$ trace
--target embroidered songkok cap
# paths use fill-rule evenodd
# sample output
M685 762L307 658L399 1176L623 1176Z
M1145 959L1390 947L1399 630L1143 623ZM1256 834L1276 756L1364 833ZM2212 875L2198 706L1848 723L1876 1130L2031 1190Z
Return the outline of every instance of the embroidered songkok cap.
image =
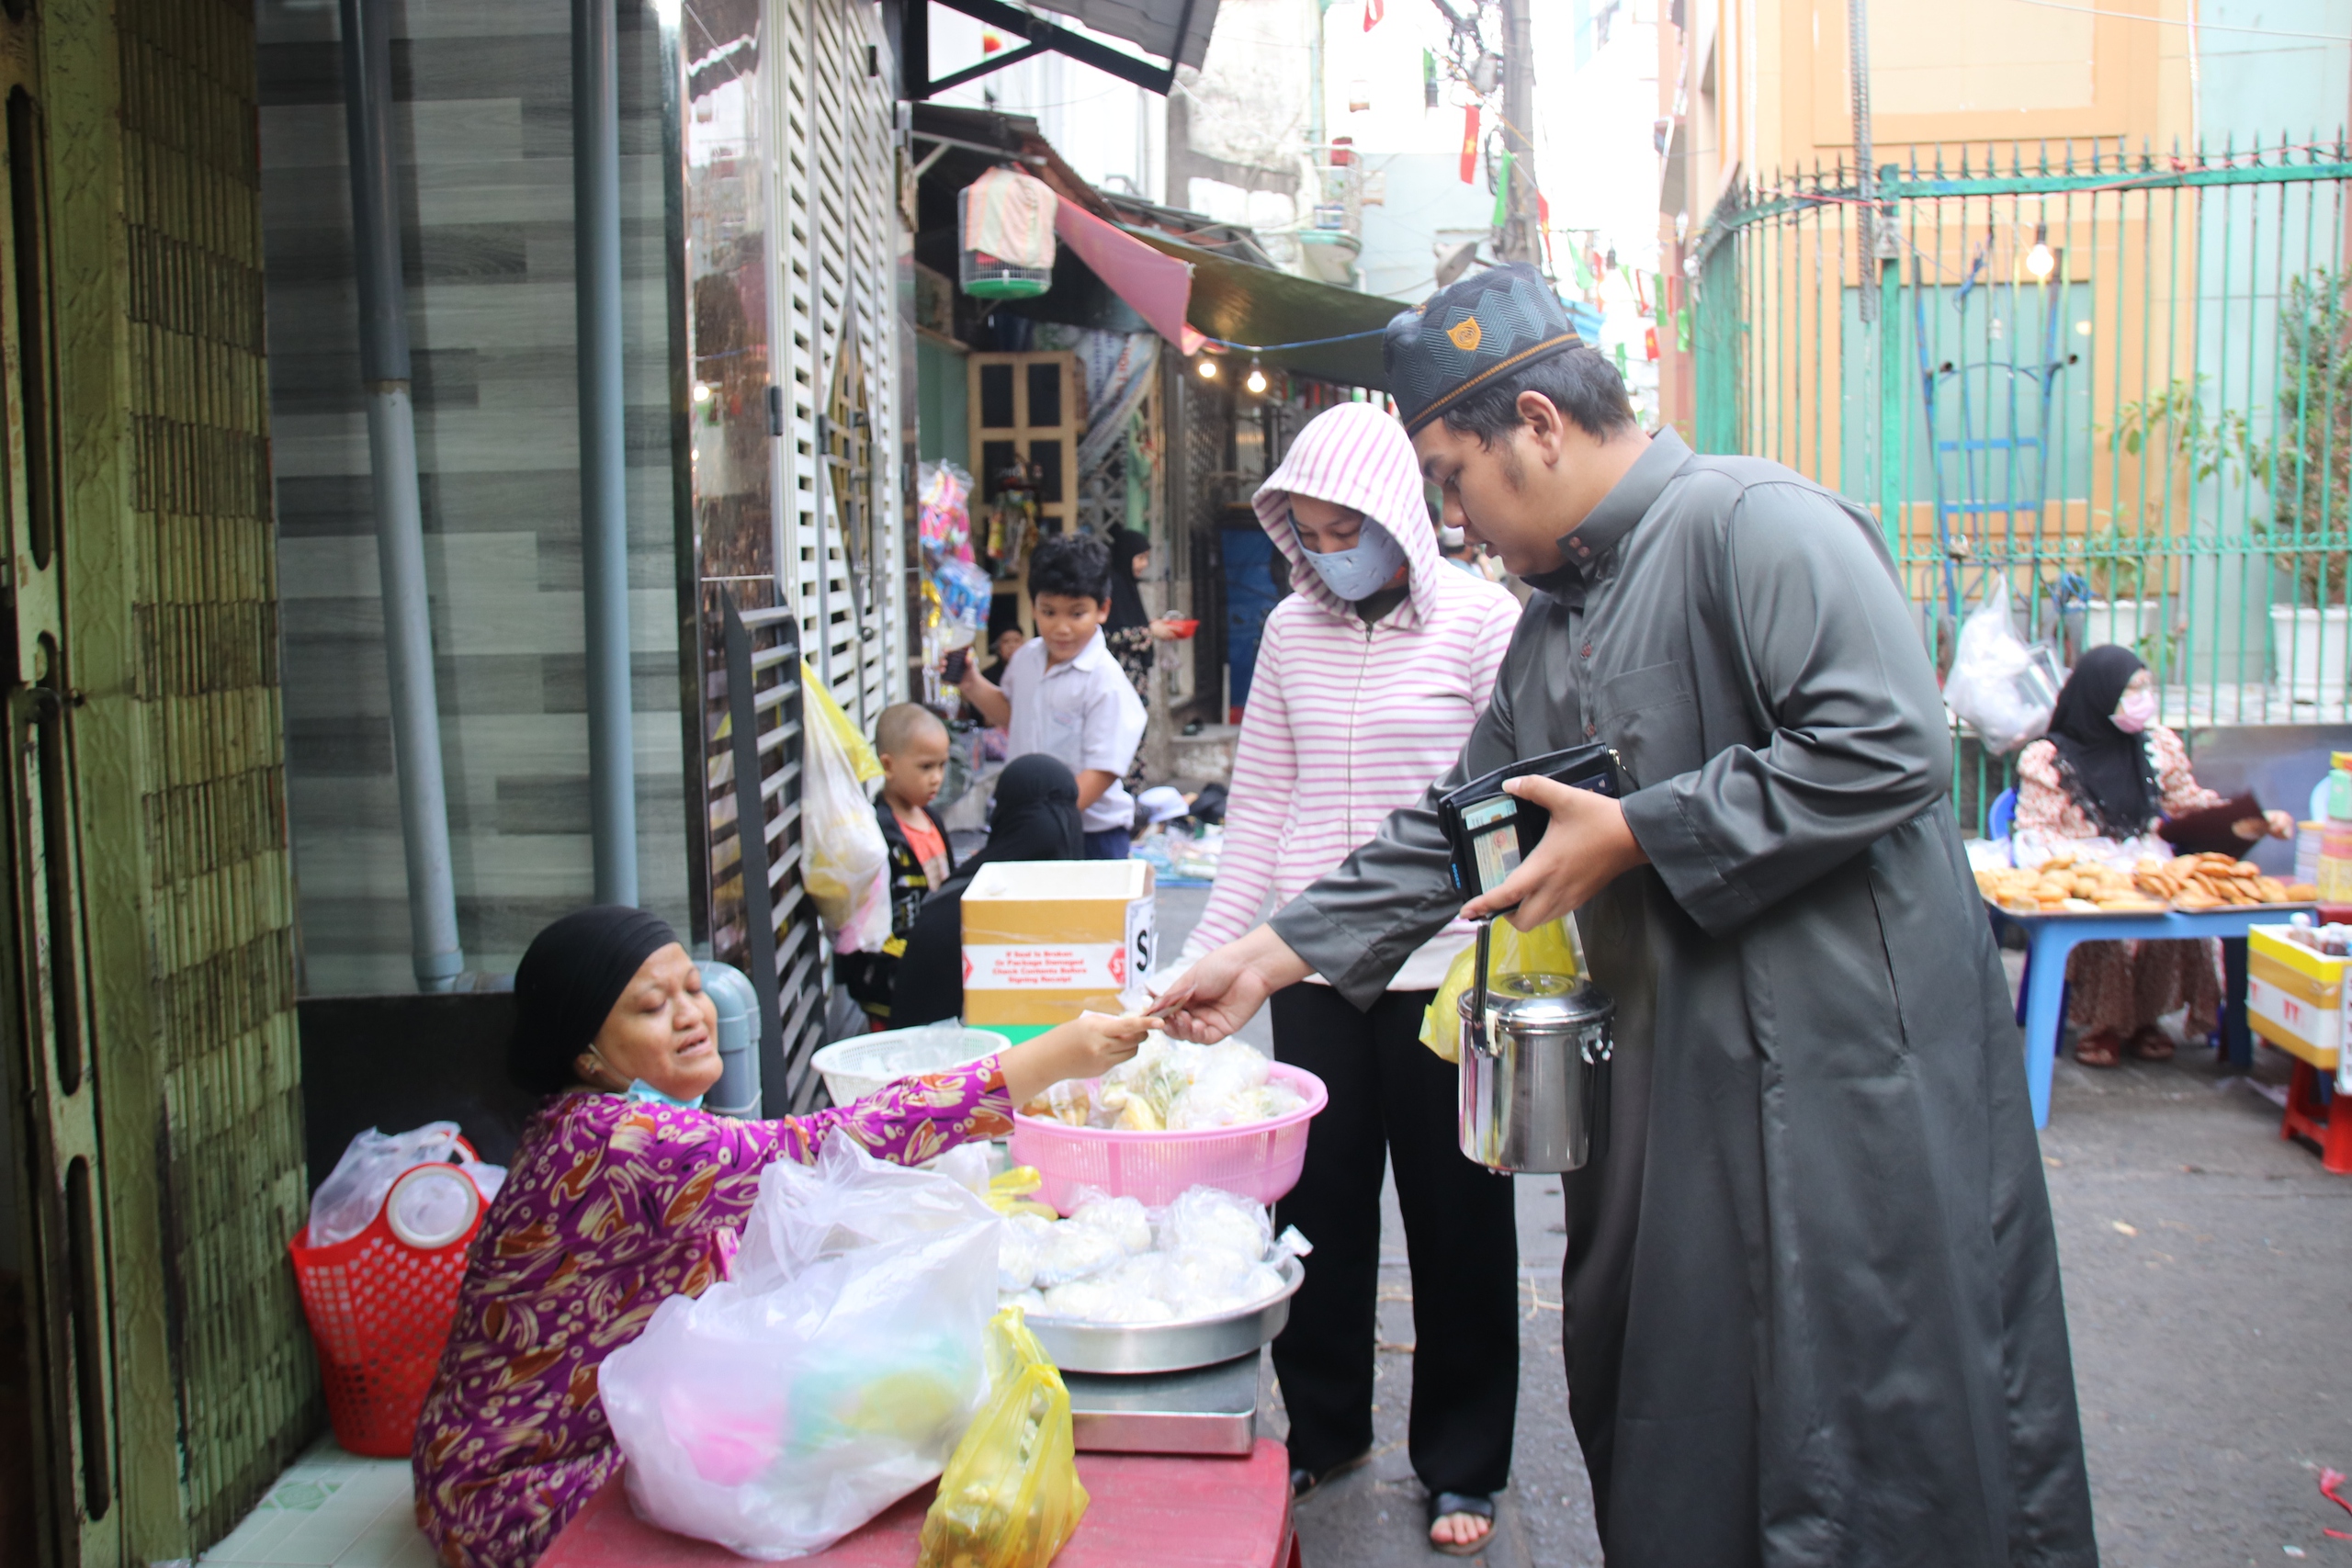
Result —
M1462 399L1517 371L1583 344L1558 297L1532 265L1514 263L1458 280L1413 310L1397 314L1386 328L1382 352L1391 390L1408 432L1417 432Z

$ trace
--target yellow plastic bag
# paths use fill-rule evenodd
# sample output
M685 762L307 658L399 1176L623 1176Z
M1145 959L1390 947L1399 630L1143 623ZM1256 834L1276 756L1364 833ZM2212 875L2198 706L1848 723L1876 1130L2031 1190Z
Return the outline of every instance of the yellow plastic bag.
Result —
M801 666L803 691L803 770L801 795L804 886L820 917L835 934L836 952L878 952L891 933L887 873L888 851L865 785L882 773L872 748L804 660Z
M1489 960L1489 977L1525 973L1557 974L1576 978L1581 972L1580 951L1575 933L1564 917L1521 933L1504 919L1493 921ZM1475 984L1476 943L1459 953L1425 1015L1419 1039L1447 1063L1459 1061L1460 998Z
M990 1320L985 1335L991 1394L948 1461L922 1531L918 1568L1046 1568L1081 1520L1090 1500L1076 1472L1069 1399L1060 1374L1025 1324L1021 1307L1006 1306Z
M812 726L821 725L845 751L857 782L864 784L880 778L884 772L875 750L804 658L801 661L805 719Z
M1057 1221L1061 1217L1058 1212L1031 1197L1044 1185L1041 1174L1034 1166L1012 1167L991 1178L984 1201L1000 1213L1010 1216L1031 1213L1049 1221Z

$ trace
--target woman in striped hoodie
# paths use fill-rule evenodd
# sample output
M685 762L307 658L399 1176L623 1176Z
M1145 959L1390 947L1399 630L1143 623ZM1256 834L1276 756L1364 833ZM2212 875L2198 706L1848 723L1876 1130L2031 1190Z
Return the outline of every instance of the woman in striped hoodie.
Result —
M1295 1494L1364 1459L1371 1446L1383 1164L1392 1165L1409 1249L1416 1331L1408 1452L1428 1494L1431 1545L1456 1555L1483 1550L1491 1532L1492 1495L1508 1482L1518 1371L1516 1232L1511 1181L1465 1159L1455 1144L1456 1071L1419 1043L1422 1014L1471 929L1457 921L1407 963L1369 1013L1360 1012L1317 977L1275 995L1272 1018L1277 1058L1317 1073L1329 1088L1329 1108L1314 1122L1302 1180L1281 1203L1276 1223L1297 1225L1317 1246L1314 1266L1272 1351L1289 1416ZM1417 800L1453 761L1487 700L1520 611L1508 591L1451 567L1441 556L1411 444L1398 423L1369 403L1342 403L1307 424L1254 500L1261 523L1289 563L1295 590L1268 616L1233 767L1220 871L1205 912L1185 946L1186 962L1245 933L1270 892L1278 908L1372 837L1392 809Z

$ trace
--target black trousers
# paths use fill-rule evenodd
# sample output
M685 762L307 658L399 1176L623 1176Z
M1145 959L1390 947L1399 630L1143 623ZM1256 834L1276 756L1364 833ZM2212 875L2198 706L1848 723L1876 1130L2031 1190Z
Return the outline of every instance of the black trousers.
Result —
M1456 1144L1457 1073L1417 1038L1430 992L1389 992L1362 1013L1327 987L1299 983L1271 999L1276 1058L1315 1073L1329 1088L1329 1107L1313 1121L1301 1182L1277 1206L1277 1225L1295 1224L1315 1247L1285 1328L1272 1348L1289 1416L1292 1464L1320 1472L1371 1447L1384 1157L1393 1167L1408 1249L1416 1332L1408 1450L1417 1475L1430 1490L1490 1495L1509 1482L1519 1366L1518 1269L1512 1180L1464 1158Z

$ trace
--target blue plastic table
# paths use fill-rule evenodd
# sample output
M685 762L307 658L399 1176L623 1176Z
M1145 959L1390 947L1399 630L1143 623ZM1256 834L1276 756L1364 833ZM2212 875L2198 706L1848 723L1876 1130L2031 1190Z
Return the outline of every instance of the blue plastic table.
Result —
M2038 1129L2047 1124L2055 1056L2061 1034L2067 957L2075 944L2090 941L2218 938L2223 941L2228 970L2222 1029L2224 1046L2233 1061L2250 1060L2251 1045L2245 1021L2245 941L2253 924L2285 923L2294 912L2312 910L2311 904L2245 906L2199 912L2067 914L2022 914L1987 903L1986 908L1996 929L2005 923L2018 927L2028 938L2027 973L2019 1008L2033 1119Z

